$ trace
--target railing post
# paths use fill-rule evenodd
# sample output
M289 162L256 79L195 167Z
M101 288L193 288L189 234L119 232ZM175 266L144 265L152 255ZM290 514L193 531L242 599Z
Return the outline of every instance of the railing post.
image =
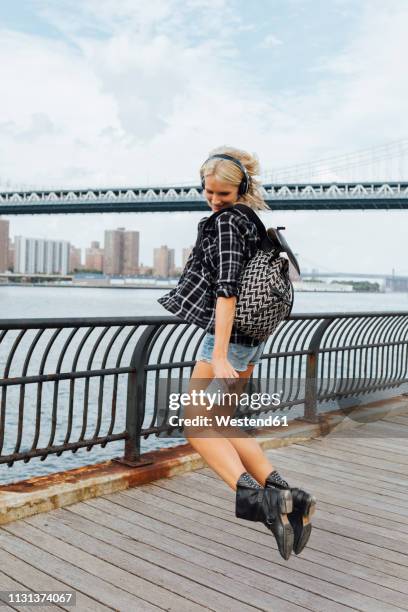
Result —
M128 376L126 415L126 431L128 436L125 442L124 457L116 459L116 461L131 467L138 467L152 463L152 461L144 460L140 458L140 447L141 431L143 424L145 413L145 387L146 373L145 368L147 361L147 353L152 339L157 330L157 325L148 325L141 335L136 345L131 358L130 366L132 369Z
M318 358L321 341L324 333L334 320L333 318L325 318L318 326L313 335L309 344L306 365L305 398L304 416L303 419L312 422L317 422L318 418L317 413L317 394L318 372Z

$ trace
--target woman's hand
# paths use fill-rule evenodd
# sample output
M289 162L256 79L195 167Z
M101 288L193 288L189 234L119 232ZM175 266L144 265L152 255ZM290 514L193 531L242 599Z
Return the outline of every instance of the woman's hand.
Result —
M215 379L234 379L239 378L239 374L232 366L226 357L214 357L213 355L211 362L213 369Z
M215 321L215 340L211 363L213 368L214 375L216 379L236 379L240 376L227 359L228 348L235 312L236 296L228 298L224 297L218 297L216 302Z

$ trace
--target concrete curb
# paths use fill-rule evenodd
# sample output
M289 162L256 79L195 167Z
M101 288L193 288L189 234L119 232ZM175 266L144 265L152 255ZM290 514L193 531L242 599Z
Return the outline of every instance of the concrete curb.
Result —
M206 465L202 458L194 451L189 443L179 446L150 452L143 455L143 459L152 463L138 467L128 467L112 460L102 463L45 476L35 477L16 483L0 486L0 525L39 513L62 507L88 499L144 484L161 478L170 477L200 468ZM365 423L346 418L342 411L319 416L316 423L310 423L300 420L293 421L286 427L277 431L259 432L258 440L264 450L282 447L302 441L348 429L355 429ZM391 400L374 403L357 411L362 422L365 416L378 419L391 413L399 414L408 412L408 401L406 397L400 396Z

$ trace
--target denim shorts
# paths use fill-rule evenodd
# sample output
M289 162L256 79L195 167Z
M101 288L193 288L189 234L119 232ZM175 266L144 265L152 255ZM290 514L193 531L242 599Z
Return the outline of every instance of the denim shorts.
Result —
M229 343L228 348L227 359L235 370L240 371L245 371L249 365L255 365L261 361L262 356L265 345L265 341L254 347L235 343ZM207 333L203 340L197 360L211 363L214 346L215 335Z

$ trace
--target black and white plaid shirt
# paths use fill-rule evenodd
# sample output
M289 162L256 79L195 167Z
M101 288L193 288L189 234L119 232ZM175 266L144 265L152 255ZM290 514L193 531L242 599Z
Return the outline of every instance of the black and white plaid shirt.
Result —
M225 211L212 220L211 216L201 219L198 225L198 236L196 244L186 264L177 286L158 300L166 309L179 317L204 329L210 333L215 333L215 312L216 298L238 296L240 279L243 270L249 260L255 255L260 243L260 237L255 223L243 212L237 209L233 213ZM259 340L247 336L232 327L230 342L251 346L259 346Z

